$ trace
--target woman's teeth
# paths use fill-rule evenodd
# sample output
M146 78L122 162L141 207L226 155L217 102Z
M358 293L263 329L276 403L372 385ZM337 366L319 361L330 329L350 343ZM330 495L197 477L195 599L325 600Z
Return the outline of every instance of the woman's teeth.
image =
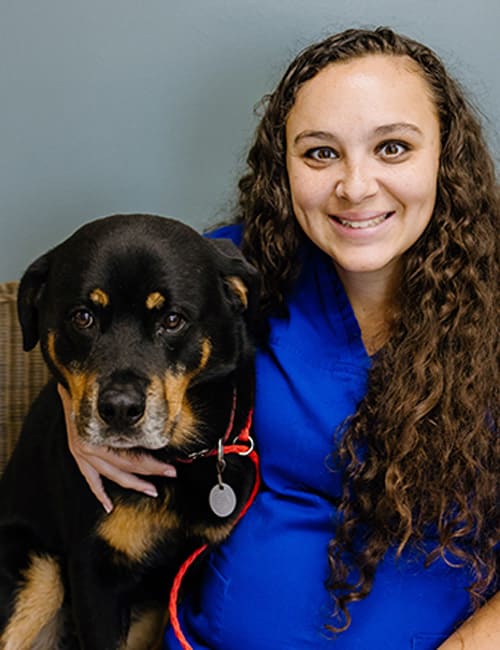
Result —
M342 219L338 217L333 217L341 224L349 228L356 229L362 229L367 228L374 227L378 225L384 221L394 213L392 212L388 212L386 213L374 218L361 221L353 221Z

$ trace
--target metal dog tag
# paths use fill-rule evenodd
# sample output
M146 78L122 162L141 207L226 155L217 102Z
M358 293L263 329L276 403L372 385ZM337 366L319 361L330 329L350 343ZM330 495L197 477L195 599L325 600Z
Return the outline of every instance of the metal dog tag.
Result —
M223 518L227 517L233 513L236 507L237 501L235 493L231 486L222 482L216 484L211 490L209 494L209 504L212 511L219 517Z

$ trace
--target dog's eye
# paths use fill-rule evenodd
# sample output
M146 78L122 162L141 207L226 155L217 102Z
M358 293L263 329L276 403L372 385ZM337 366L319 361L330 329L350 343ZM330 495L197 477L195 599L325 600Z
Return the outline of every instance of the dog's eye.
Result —
M165 329L170 332L176 332L182 329L186 322L182 315L175 312L171 312L166 315L163 320L162 324Z
M74 326L78 329L86 329L91 328L95 321L93 314L89 311L84 309L78 309L71 315L71 320Z

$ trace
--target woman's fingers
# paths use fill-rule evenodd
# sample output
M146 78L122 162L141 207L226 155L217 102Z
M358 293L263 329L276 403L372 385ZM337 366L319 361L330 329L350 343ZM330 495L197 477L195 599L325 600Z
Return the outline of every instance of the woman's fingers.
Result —
M100 473L113 480L112 474L114 468L122 472L126 472L143 475L154 475L170 477L176 477L176 471L174 466L164 463L158 460L146 453L129 452L125 450L116 450L103 446L95 446L79 441L72 443L78 448L78 452L84 454L97 469L97 465L106 470ZM110 465L109 469L106 465Z
M85 462L80 462L76 461L81 472L93 493L108 514L112 511L114 505L104 489L103 483L100 475L92 466Z

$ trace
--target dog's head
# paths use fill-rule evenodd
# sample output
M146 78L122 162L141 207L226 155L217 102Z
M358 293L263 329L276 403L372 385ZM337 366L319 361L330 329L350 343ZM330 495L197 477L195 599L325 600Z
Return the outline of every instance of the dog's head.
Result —
M223 385L240 364L248 362L253 352L249 324L255 311L258 291L257 274L231 242L224 240L208 240L178 221L150 215L115 215L88 223L65 241L32 263L23 276L19 287L18 308L25 349L30 351L40 339L45 358L55 377L68 388L72 398L78 433L89 442L123 448L160 449L170 444L175 448L190 447L197 435L204 386Z

